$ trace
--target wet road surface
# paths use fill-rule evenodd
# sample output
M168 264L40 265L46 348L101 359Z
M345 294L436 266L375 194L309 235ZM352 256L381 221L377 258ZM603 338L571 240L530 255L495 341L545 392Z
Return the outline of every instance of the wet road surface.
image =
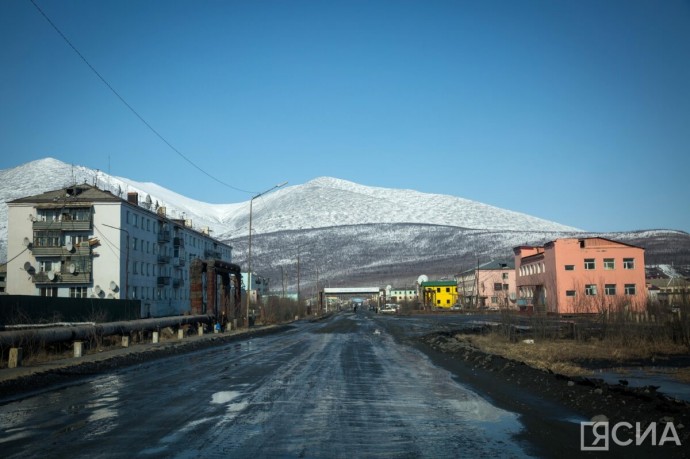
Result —
M528 457L535 454L534 446L525 440L524 427L517 414L495 407L413 347L396 342L387 330L398 318L376 316L368 313L341 313L319 323L300 322L289 331L159 360L97 376L92 379L0 405L0 451L3 457L165 457L179 458L212 457ZM428 326L419 321L410 322L411 333L421 333Z

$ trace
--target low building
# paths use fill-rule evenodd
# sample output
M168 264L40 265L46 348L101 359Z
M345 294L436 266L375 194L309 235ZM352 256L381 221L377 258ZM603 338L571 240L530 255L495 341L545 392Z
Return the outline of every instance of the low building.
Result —
M443 308L448 309L457 303L458 297L458 286L455 280L441 280L437 281L428 281L420 283L420 288L421 294L425 308Z
M149 199L140 204L138 193L128 193L127 200L93 186L81 184L15 200L8 203L8 239L7 290L9 294L62 297L126 299L141 300L141 317L183 314L190 311L190 285L189 266L191 261L198 258L231 262L232 247L213 238L205 231L196 231L189 221L167 218L165 208L151 208Z
M465 271L457 275L459 302L463 307L470 307L498 309L516 308L517 297L516 292L515 265L513 260L493 260Z
M418 299L417 292L415 287L393 287L389 288L386 288L386 295L387 301L395 303L409 303L416 302Z
M520 246L514 248L518 304L521 309L550 313L592 313L623 309L634 311L642 311L646 308L647 295L645 284L645 272L644 249L635 246L599 237L557 239L542 246Z

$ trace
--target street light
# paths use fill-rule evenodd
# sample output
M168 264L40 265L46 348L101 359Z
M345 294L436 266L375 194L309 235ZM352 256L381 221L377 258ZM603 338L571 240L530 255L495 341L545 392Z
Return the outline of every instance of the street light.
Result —
M103 223L103 225L123 232L127 234L126 248L125 271L125 281L124 290L125 296L124 300L128 298L128 274L129 266L128 268L129 250L129 232L125 229L117 227Z
M247 276L246 299L246 316L247 328L249 325L249 315L250 299L251 277L251 253L252 231L252 220L253 200L278 188L285 186L289 182L285 181L286 182L276 185L269 189L252 197L250 200L249 227L248 250L248 263Z

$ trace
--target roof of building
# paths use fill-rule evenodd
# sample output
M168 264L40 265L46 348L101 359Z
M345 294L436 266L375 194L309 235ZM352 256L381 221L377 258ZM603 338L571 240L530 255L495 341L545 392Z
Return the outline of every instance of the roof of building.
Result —
M50 204L62 206L74 204L93 202L111 202L126 201L108 191L105 191L93 186L86 184L78 184L46 192L9 201L9 203L13 203Z
M475 267L468 269L459 274L461 276L467 274L473 273L478 270L514 270L515 268L514 259L503 259L499 260L492 260Z
M439 280L437 281L430 281L424 282L421 284L422 288L427 287L451 286L455 286L457 285L457 281L453 280Z

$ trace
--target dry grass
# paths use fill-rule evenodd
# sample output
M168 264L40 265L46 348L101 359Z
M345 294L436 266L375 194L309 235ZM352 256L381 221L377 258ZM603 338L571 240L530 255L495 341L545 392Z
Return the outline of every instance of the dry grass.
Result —
M512 342L500 334L476 335L466 335L458 334L455 338L469 343L484 352L502 356L517 361L523 362L533 367L570 376L586 376L592 372L581 364L588 362L605 361L613 361L618 365L625 366L626 362L653 359L659 357L679 355L687 355L687 347L667 342L644 342L637 346L632 346L614 341L605 341L591 340L587 342L579 342L571 340L547 340L543 341L535 340L534 344L522 342ZM683 368L678 371L679 379L690 382L690 368Z

